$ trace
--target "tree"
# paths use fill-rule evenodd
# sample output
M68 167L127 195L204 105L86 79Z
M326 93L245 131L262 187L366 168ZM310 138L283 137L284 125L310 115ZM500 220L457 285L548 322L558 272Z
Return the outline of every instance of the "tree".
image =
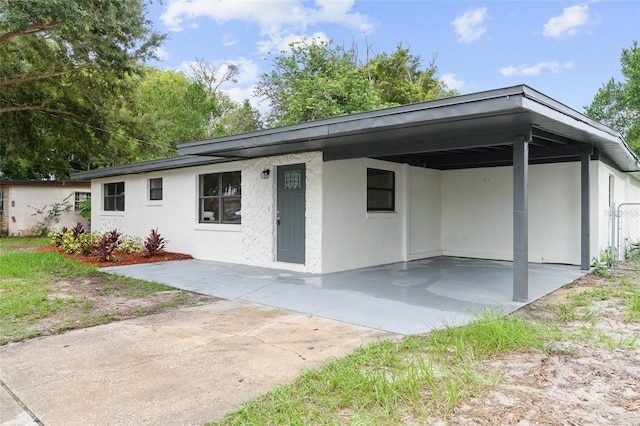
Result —
M640 155L640 49L637 41L633 41L632 46L628 49L623 49L621 56L621 70L625 80L619 82L612 78L598 90L591 104L584 109L587 116L608 125L622 134L631 148Z
M245 133L256 130L262 129L263 125L259 111L252 107L248 99L245 99L241 105L230 100L228 105L222 115L216 128L214 136L223 136L235 134Z
M175 143L209 138L208 126L213 117L220 115L219 103L214 94L200 82L190 80L184 73L167 70L163 70L147 67L142 76L136 78L134 89L118 112L119 116L115 120L126 124L127 134L133 135L155 145L158 156L171 156L175 151Z
M132 87L125 77L136 74L141 62L152 57L164 37L153 31L150 22L145 17L146 2L142 0L69 0L61 1L39 0L0 0L0 127L2 134L0 141L0 175L6 178L64 178L72 171L94 166L99 163L102 156L114 157L114 153L127 158L138 146L133 139L111 137L119 129L110 122L109 108Z
M456 95L455 91L447 89L444 83L436 78L437 70L434 58L426 69L421 69L422 61L420 57L410 54L409 49L398 45L392 55L384 52L373 57L364 67L364 72L373 83L385 103L399 105L436 99Z
M346 50L330 42L318 41L309 41L305 39L299 42L291 43L289 52L281 52L273 58L273 71L263 74L255 91L256 95L268 99L271 106L271 112L267 119L270 125L285 125L369 110L386 106L370 80L364 78L356 62L354 49Z
M410 54L409 49L399 45L392 54L382 53L362 64L357 63L357 48L346 49L329 42L305 40L291 44L289 52L282 52L274 56L272 72L263 74L255 94L268 99L272 108L268 121L270 125L290 124L358 112L455 95L455 91L447 90L443 82L436 78L437 68L433 61L425 70L421 69L421 57Z

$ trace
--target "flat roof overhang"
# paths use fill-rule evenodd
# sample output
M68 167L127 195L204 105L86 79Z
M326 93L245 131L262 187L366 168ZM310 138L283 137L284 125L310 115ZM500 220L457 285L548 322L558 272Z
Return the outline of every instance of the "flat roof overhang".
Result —
M228 156L239 158L252 158L310 151L322 151L325 161L365 157L386 159L441 169L511 164L511 148L514 137L532 132L531 155L532 161L569 161L578 160L582 151L590 151L592 146L611 160L622 171L640 171L640 161L617 132L524 85L356 114L226 137L185 143L178 145L178 154Z
M512 165L514 138L531 134L530 149L531 164L542 162L579 161L583 152L594 153L605 158L619 170L627 172L640 172L640 160L628 146L619 133L524 85L505 88L332 118L218 138L178 144L178 157L75 173L71 176L75 179L87 179L164 170L230 161L313 151L321 151L325 161L355 158L375 158L444 170L449 169L506 165Z

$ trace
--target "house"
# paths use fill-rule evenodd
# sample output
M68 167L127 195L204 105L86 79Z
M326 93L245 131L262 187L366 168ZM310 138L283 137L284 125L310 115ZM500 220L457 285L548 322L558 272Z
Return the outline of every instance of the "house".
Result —
M142 237L155 227L170 241L172 250L190 253L196 258L317 273L325 273L437 256L450 256L514 261L513 300L522 301L528 298L528 262L572 264L588 271L591 258L610 244L610 205L640 199L640 161L617 132L527 86L522 85L219 138L179 144L177 157L154 161L76 173L73 178L91 179L93 200L92 222L97 229L116 229Z
M46 181L24 180L0 180L0 235L32 235L34 227L44 218L36 212L41 209L45 215L50 211L52 206L57 203L68 203L70 210L62 212L58 223L53 224L53 228L60 228L64 226L73 227L79 222L87 227L89 221L80 215L80 203L91 196L91 185L89 181Z

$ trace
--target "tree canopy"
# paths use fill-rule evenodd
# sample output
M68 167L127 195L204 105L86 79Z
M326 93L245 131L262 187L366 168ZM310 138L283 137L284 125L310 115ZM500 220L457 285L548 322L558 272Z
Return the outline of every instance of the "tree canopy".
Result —
M273 66L270 72L263 74L255 92L259 96L269 100L272 111L267 119L270 126L297 123L414 102L454 95L455 91L447 90L445 84L436 78L437 69L433 63L426 69L422 69L421 57L410 54L409 49L399 45L392 54L382 53L362 64L358 63L357 49L338 46L331 42L305 40L290 44L290 51L283 51L273 56Z
M126 77L134 75L138 70L141 62L151 58L164 37L153 30L150 22L145 18L146 4L143 0L68 0L55 2L48 0L0 0L0 130L0 174L4 177L19 179L64 178L72 171L95 166L102 160L122 156L127 157L139 147L134 139L125 139L125 144L114 146L118 141L111 136L118 129L110 121L113 117L110 113L118 98L132 89Z
M640 154L640 49L637 41L633 41L632 46L621 53L621 70L624 77L623 81L616 81L613 77L599 89L590 105L584 108L587 116L608 125L621 133L625 138L628 144L634 149L636 153Z

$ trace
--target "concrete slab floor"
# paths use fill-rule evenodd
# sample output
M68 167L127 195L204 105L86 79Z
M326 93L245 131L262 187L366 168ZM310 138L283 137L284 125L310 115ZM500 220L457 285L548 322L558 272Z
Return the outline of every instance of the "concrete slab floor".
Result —
M192 260L103 268L106 272L165 283L178 288L228 299L240 299L405 335L421 333L446 325L462 325L484 309L500 309L506 313L516 310L526 304L512 301L512 262L448 257L432 258L321 275L200 260ZM576 266L530 263L529 268L529 302L539 298L585 274Z

